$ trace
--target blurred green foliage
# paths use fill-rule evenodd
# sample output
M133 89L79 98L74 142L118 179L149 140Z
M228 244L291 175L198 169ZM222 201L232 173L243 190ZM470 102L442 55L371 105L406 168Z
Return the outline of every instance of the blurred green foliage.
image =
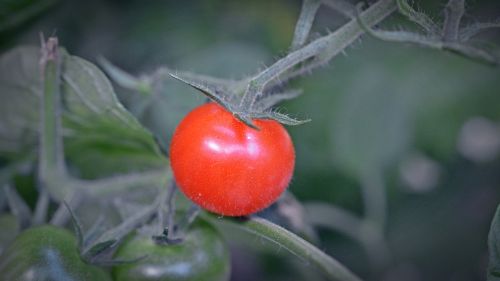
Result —
M292 82L292 86L304 88L304 96L281 106L282 110L300 118L312 118L311 123L289 129L297 148L297 166L290 190L302 201L321 201L336 204L359 214L364 213L360 190L363 174L372 171L383 173L387 189L389 213L387 236L392 258L388 267L372 271L360 244L329 230L319 230L323 249L369 280L484 280L487 263L487 235L491 219L500 198L500 159L498 152L492 160L476 162L464 156L457 147L463 125L473 117L484 117L500 129L500 69L488 67L448 54L363 37L328 66ZM101 55L132 74L151 73L160 66L235 79L252 74L286 53L300 6L300 1L143 1L135 0L79 1L61 1L42 15L25 21L0 34L2 52L17 44L38 44L38 32L56 33L62 44L72 53L93 61ZM159 85L161 92L145 101L143 96L120 88L116 89L123 102L159 140L163 147L167 147L174 128L185 113L205 99L199 93L170 78ZM318 279L307 265L277 260L275 252L283 253L270 246L258 252L251 248L264 242L250 238L237 240L234 256L235 262L249 254L258 261L234 268L233 280L289 280L293 278ZM416 153L424 156L438 167L438 183L423 189L412 189L402 175L402 165ZM490 20L500 15L500 3L493 0L471 2L469 20L480 19ZM325 9L316 20L315 32L323 34L344 22L339 14ZM444 3L426 0L420 4L437 17ZM499 31L485 33L482 39L500 43ZM395 16L388 26L402 24L401 17Z

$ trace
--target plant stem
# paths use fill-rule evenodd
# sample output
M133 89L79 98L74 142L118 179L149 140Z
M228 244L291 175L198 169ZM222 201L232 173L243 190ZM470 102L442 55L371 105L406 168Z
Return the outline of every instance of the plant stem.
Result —
M42 188L39 192L39 193L33 217L33 225L40 225L45 223L46 221L49 206L49 202L50 198L47 190Z
M362 230L363 219L353 214L349 211L343 209L330 204L310 202L304 205L307 214L308 223L309 221L312 225L324 227L332 230L337 231L359 242L361 239L360 234L361 228Z
M154 188L165 185L166 183L172 176L170 169L161 169L157 170L153 170L120 175L106 178L91 180L83 180L71 178L66 180L67 184L71 185L71 189L80 190L90 196L103 197L108 197L113 196L119 193L130 192L139 188L144 188L147 186Z
M345 210L326 203L309 203L305 205L308 216L308 220L312 225L325 228L333 231L337 231L354 240L362 245L371 264L374 271L378 271L386 266L390 255L389 249L379 226L375 223L364 218L358 217Z
M458 38L460 23L465 11L464 4L465 6L465 0L450 0L447 4L444 10L445 12L445 19L443 25L443 40L449 42L457 42Z
M313 264L323 271L329 280L346 281L360 281L362 280L340 263L317 248L313 245L291 232L279 226L264 219L256 217L246 218L244 220L230 219L216 219L214 215L204 213L206 217L217 222L228 222L241 228L246 231L257 235L263 238L275 243L291 252L293 254Z
M359 238L367 252L370 261L374 269L379 271L387 265L390 258L390 251L385 240L385 233L387 217L387 197L385 185L381 171L372 169L364 173L362 177L361 189L363 197L365 209L365 217L363 221L362 227L359 231Z
M32 221L32 216L30 208L18 193L16 189L8 184L3 185L3 190L7 199L8 204L12 214L16 217L19 223L20 229L24 229L30 226Z
M321 0L303 0L301 11L298 20L296 24L295 29L293 40L291 46L291 50L295 50L301 47L306 42L310 32L317 11L321 4Z
M41 146L39 155L40 173L42 176L56 172L59 173L64 170L64 166L61 140L58 137L61 131L60 126L60 82L60 57L57 38L49 38L47 42L42 45L42 56L40 62L43 85L43 97L41 101L41 124L42 132L40 135L40 142Z
M42 189L47 189L52 196L59 201L67 196L69 189L67 185L63 183L66 176L61 129L61 112L60 105L61 99L60 95L61 75L61 58L58 47L58 40L54 37L50 37L46 42L42 42L40 65L43 92L40 109L41 131L39 136L40 140L39 157L39 164L38 179Z
M387 216L387 209L386 194L385 185L380 171L369 171L362 175L361 190L365 208L365 218L368 220L373 222L378 225L381 229L385 228Z
M332 33L317 39L297 50L290 53L286 56L253 77L249 82L245 93L240 103L241 108L251 109L255 101L262 93L265 87L273 80L278 80L285 81L292 77L283 74L292 69L299 64L313 58L325 63L342 51L364 33L364 31L356 19L353 19ZM381 0L371 6L366 10L360 16L367 25L372 26L380 22L392 13L396 8L396 4L394 0ZM293 72L294 76L299 75Z

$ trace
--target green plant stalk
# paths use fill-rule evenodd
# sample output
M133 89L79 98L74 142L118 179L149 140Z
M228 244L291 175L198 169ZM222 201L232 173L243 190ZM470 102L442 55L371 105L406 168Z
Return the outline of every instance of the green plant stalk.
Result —
M271 81L277 81L281 83L312 69L325 64L331 59L342 51L362 35L365 32L356 19L353 19L332 33L317 39L297 50L290 53L286 56L253 77L249 82L246 90L240 102L240 107L251 109L256 100L262 93L265 87L269 86ZM378 23L395 11L397 7L395 0L380 0L371 6L359 16L367 25L372 26ZM293 70L291 74L285 74L296 66L312 58L314 58L313 63L306 68L300 69L298 73Z
M140 173L123 175L110 178L94 180L81 180L70 177L67 173L64 158L61 117L61 63L62 57L58 49L58 43L56 38L50 38L47 42L42 44L42 54L40 62L43 90L43 95L41 101L40 115L41 123L39 158L39 169L38 178L42 190L47 190L52 198L60 202L65 199L72 209L77 209L82 200L83 195L102 197L111 195L146 185L158 186L164 183L170 176L167 171L148 171ZM51 222L57 225L64 224L70 216L65 208L59 208ZM38 219L44 218L44 211L40 209Z
M57 123L56 121L59 109L57 105L60 99L59 95L60 77L60 71L59 56L56 43L50 43L50 40L46 45L53 45L53 47L43 47L44 58L42 58L41 64L43 80L43 94L41 102L41 120L42 134L41 132L40 166L41 174L44 175L54 171L58 165L59 156L57 155L59 151L54 144L57 142Z
M465 12L465 0L450 0L447 4L444 10L445 14L445 19L443 25L443 32L442 36L444 41L450 41L454 42L458 40L460 25L461 20Z
M303 0L301 11L297 22L295 28L293 39L291 46L291 50L295 50L299 48L306 42L310 32L314 19L319 8L322 3L318 0Z
M298 257L320 268L329 280L344 281L360 281L362 280L336 260L323 252L310 243L291 232L273 223L261 218L256 217L246 218L242 220L234 219L220 219L211 214L204 212L204 216L216 222L225 222L230 223L248 232L252 233L277 244L286 249Z
M66 196L68 189L60 180L66 177L66 173L63 152L63 147L61 135L61 108L60 110L61 60L57 38L51 37L46 43L42 42L42 54L40 62L43 89L43 93L41 101L40 115L41 124L39 156L39 165L38 178L42 188L46 188L53 197L61 199Z
M382 229L385 229L387 217L387 209L386 190L381 171L371 169L363 174L362 177L361 189L365 210L365 219L374 223Z
M122 192L135 190L139 188L143 188L147 187L156 188L159 186L165 186L168 181L173 177L170 169L159 169L157 170L150 170L146 171L115 176L106 178L91 180L84 180L72 178L66 182L71 186L72 189L77 189L85 192L85 194L102 198L105 197L110 197Z
M378 271L384 268L387 264L390 257L390 251L379 225L372 221L365 218L358 217L348 211L342 209L329 204L321 203L309 203L305 205L308 216L308 220L312 225L339 232L361 244L365 251L374 271Z

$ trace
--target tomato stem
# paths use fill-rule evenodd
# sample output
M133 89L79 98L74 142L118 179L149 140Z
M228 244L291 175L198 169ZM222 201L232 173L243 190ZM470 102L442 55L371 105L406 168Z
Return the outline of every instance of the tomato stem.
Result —
M254 76L249 82L240 104L240 108L244 108L248 110L252 110L254 103L263 92L266 87L271 87L281 83L301 74L305 73L313 68L323 65L346 48L365 32L356 19L352 20L334 32L313 41L303 47L292 52L269 67ZM384 19L396 10L396 4L394 0L380 0L371 6L366 10L360 16L367 25L371 26L376 24ZM293 69L298 65L309 60L310 62L308 65L299 69Z
M214 215L204 212L205 217L213 221L218 222L229 223L272 242L286 249L292 254L313 264L323 271L329 280L344 281L361 281L361 279L332 257L326 254L310 243L293 233L265 219L257 217L253 217L241 219L215 217Z

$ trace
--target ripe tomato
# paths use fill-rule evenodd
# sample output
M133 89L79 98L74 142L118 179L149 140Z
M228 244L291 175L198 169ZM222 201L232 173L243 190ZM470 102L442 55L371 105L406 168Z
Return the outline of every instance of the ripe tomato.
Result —
M189 228L183 240L179 244L167 245L156 245L150 236L135 234L124 241L115 254L115 258L119 260L129 260L144 256L145 258L137 262L114 266L113 271L114 281L165 281L169 280L184 281L227 281L230 276L230 260L229 249L219 233L210 225L198 218Z
M233 216L247 215L263 209L275 201L284 191L290 182L294 168L295 152L290 136L281 124L273 120L253 120L260 130L253 129L236 119L232 114L216 103L209 103L200 106L191 111L181 122L175 131L171 142L170 153L171 166L177 183L185 195L202 207L208 210L222 215Z
M88 281L92 280L101 281L110 281L111 279L108 273L101 268L84 263L79 257L76 239L68 230L48 225L44 225L26 230L19 235L15 239L5 250L0 257L0 280L19 281L60 281L64 280L81 281Z

